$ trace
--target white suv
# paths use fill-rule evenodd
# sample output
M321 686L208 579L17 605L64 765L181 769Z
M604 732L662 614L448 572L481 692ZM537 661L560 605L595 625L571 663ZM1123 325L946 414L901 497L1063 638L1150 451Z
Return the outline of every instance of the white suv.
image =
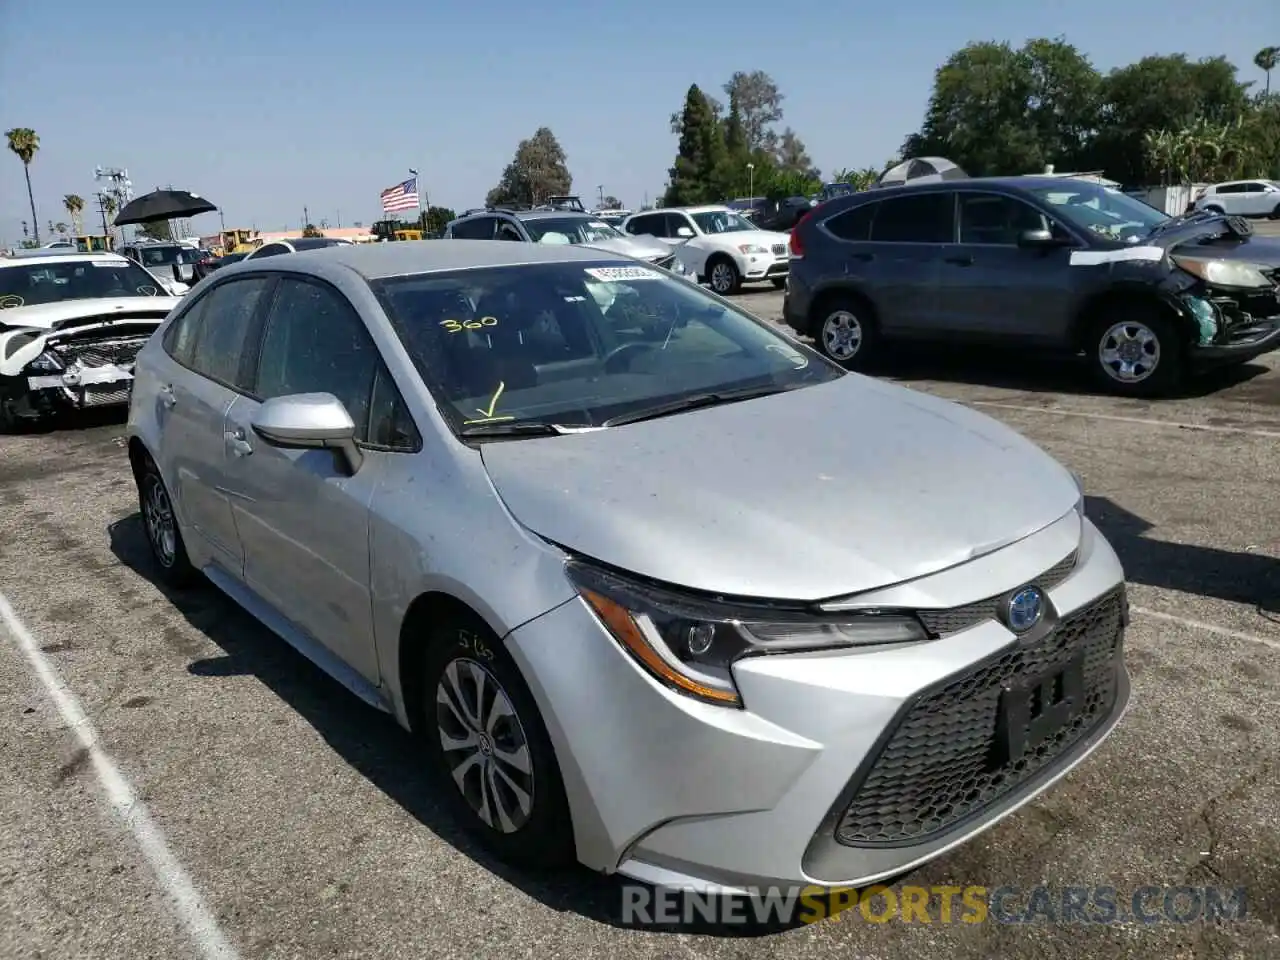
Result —
M784 288L789 268L789 235L782 233L762 230L740 214L726 206L715 205L647 211L630 216L622 224L622 231L635 236L649 235L676 246L676 255L687 271L710 285L715 293L725 295L736 292L744 282L771 281L776 288Z
M1197 195L1194 205L1195 209L1235 215L1280 219L1280 182L1264 180L1250 180L1220 183L1210 186Z

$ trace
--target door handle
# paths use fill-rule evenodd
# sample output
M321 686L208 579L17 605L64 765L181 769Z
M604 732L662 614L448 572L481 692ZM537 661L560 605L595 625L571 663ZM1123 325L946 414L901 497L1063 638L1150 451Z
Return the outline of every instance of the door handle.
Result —
M165 385L159 388L159 400L166 409L172 409L176 404L176 397L172 385Z
M235 456L239 457L251 455L253 451L253 445L249 442L243 429L224 432L224 439L230 452Z
M945 257L945 262L961 266L972 266L974 262L973 256L961 255Z

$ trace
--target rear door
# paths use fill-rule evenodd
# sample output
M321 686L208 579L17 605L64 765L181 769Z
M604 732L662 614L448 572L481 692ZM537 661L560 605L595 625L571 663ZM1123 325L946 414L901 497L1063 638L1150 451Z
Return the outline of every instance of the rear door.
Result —
M942 259L954 237L954 201L952 193L935 191L888 198L876 203L870 227L870 241L866 244L852 244L848 253L860 266L867 280L866 289L875 304L881 328L886 335L929 336L945 328L938 314L937 287L942 267Z
M958 242L949 246L943 255L938 284L938 317L948 334L960 337L1025 340L1056 344L1066 339L1072 312L1070 246L1035 249L1020 248L1017 238L1026 230L1051 229L1068 244L1072 236L1035 207L1021 199L1003 194L961 190L957 192Z
M208 549L199 551L239 578L242 574L243 554L227 495L223 433L226 413L245 384L246 342L257 312L265 303L274 280L265 276L251 276L220 283L202 294L166 331L163 345L166 355L155 375L159 383L160 467L184 521Z

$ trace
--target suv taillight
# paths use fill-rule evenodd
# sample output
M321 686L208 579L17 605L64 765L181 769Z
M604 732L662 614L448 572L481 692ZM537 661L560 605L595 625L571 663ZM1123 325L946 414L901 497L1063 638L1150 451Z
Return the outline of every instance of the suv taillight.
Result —
M796 223L790 232L789 247L791 259L798 259L803 257L804 253L804 246L800 234L801 229L807 221L812 215L812 210L803 215Z

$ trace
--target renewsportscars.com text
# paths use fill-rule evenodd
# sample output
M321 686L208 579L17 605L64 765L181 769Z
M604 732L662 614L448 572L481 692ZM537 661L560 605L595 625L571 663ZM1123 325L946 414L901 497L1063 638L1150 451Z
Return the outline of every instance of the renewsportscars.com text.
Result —
M997 887L948 885L825 889L816 887L772 888L747 894L700 893L628 884L622 888L622 922L635 925L726 924L806 924L828 919L882 924L892 922L931 924L1034 923L1067 924L1183 924L1245 920L1248 895L1243 887L1141 886L1125 890L1107 885L1051 887L1046 885Z

